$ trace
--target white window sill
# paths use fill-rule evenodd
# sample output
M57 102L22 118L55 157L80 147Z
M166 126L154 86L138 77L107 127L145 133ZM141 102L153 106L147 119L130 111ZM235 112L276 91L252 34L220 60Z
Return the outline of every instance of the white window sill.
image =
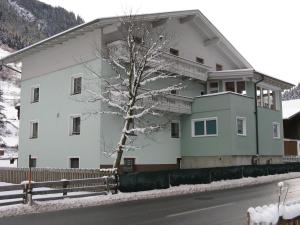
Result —
M219 134L216 134L212 135L195 135L191 137L196 138L201 137L199 138L204 137L217 137L218 135Z

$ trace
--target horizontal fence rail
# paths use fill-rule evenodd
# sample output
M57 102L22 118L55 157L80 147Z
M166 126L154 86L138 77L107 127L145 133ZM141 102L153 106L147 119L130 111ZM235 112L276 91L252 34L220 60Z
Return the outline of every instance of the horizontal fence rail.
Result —
M68 193L75 192L93 192L91 193L84 193L80 196L87 196L93 194L98 194L117 193L118 184L117 180L117 176L103 176L103 177L80 179L66 180L41 182L33 182L29 184L29 182L25 182L22 184L17 184L4 186L0 186L0 200L23 199L23 203L32 203L32 196L40 195L57 194L61 193L62 195L55 198L59 198L66 197ZM21 193L9 193L5 194L6 191L15 191ZM52 189L44 190L40 190L37 188L46 188L51 188ZM74 187L74 185L78 185L81 187ZM43 200L47 199L46 196Z
M51 181L55 181L63 179L72 180L77 179L96 178L106 176L110 176L115 175L118 171L111 169L63 169L41 168L32 168L32 180L38 182ZM0 181L10 183L19 184L23 181L28 180L28 176L29 170L28 168L0 168Z

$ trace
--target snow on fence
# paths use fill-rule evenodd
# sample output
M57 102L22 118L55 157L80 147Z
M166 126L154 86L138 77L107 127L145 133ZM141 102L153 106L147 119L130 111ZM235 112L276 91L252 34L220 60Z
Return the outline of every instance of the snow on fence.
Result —
M114 169L63 169L41 168L32 168L32 180L37 181L35 182L54 181L65 179L70 180L75 179L96 178L98 177L115 175L118 171ZM29 170L28 168L0 168L0 181L9 183L20 184L23 180L28 180L28 176Z
M63 195L55 197L58 198L67 197L67 194L71 192L81 192L80 196L98 195L112 193L117 193L118 184L117 180L115 176L105 176L103 177L82 179L66 180L41 182L33 182L29 184L27 181L20 184L14 184L10 185L0 186L0 200L23 199L22 201L25 205L25 203L32 203L32 196L41 195L57 194L61 193ZM50 188L48 189L41 189L39 188ZM80 187L74 187L78 185ZM9 194L5 194L6 191ZM48 199L47 198L42 199Z

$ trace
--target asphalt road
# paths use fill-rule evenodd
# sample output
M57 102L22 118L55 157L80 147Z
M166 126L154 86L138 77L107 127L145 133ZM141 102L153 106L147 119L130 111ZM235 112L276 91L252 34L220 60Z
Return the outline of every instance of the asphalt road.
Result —
M164 198L121 203L107 206L102 206L67 210L31 215L26 215L0 219L0 225L242 225L246 224L246 212L249 207L268 204L277 202L278 198L278 192L277 183L268 184L227 190ZM287 181L290 187L287 199L291 200L296 198L300 199L300 179L293 179Z

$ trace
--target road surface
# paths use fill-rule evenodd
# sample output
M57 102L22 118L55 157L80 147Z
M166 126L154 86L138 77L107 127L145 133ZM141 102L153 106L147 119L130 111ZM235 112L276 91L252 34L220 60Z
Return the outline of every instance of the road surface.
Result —
M228 190L194 194L156 199L127 202L107 206L103 206L74 209L31 215L26 215L0 219L0 225L242 225L246 224L246 212L249 207L268 204L277 202L278 198L278 192L277 183L272 183L256 186L239 188ZM289 183L290 189L287 199L292 200L297 198L300 199L300 179L291 179L286 182Z

